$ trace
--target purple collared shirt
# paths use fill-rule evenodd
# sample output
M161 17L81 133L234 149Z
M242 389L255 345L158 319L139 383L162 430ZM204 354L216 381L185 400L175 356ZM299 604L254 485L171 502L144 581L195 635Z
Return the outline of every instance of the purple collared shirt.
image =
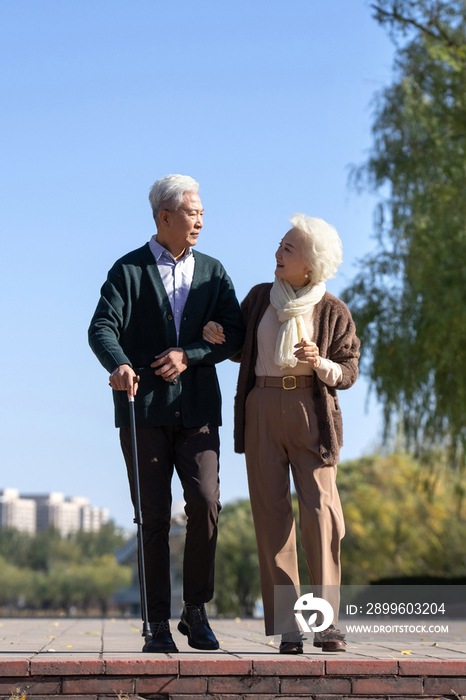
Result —
M183 310L191 287L194 271L195 259L191 248L188 248L181 259L175 260L171 253L158 243L155 234L149 242L149 246L154 256L172 309L178 341Z

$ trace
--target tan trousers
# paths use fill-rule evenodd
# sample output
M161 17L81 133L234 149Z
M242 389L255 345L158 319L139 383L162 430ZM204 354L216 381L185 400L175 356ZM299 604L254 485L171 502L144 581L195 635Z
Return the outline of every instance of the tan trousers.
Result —
M295 524L292 510L290 490L290 466L299 503L299 525L311 583L314 595L325 597L336 611L334 625L338 617L340 573L340 541L344 534L344 520L336 484L337 467L323 466L318 449L318 428L311 388L298 388L288 391L281 388L255 387L248 395L246 405L245 451L251 503L258 549L266 635L294 631L297 627L294 617L293 606L300 594L297 560ZM287 586L281 592L288 591L287 612L274 610L274 586Z

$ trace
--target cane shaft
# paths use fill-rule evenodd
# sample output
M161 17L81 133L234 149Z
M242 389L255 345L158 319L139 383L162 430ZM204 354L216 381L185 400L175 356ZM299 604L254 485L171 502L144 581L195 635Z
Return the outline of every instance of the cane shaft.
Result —
M143 636L151 635L148 614L146 580L144 558L143 537L142 524L143 526L140 492L139 471L137 445L136 424L134 402L134 397L129 398L130 423L131 427L132 445L135 494L136 499L135 516L134 522L137 524L138 550L140 578L140 583L143 625Z

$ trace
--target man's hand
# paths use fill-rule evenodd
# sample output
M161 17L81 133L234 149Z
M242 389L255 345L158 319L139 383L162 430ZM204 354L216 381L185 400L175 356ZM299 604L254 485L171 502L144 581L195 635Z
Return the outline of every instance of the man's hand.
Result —
M204 340L212 344L223 344L226 339L223 331L223 327L218 323L213 321L209 321L204 327L202 336Z
M317 369L320 365L321 361L319 354L319 349L315 343L306 340L302 338L300 343L299 343L293 347L298 348L294 353L295 357L300 361L307 362L313 369Z
M155 374L161 376L166 381L171 381L187 368L188 364L188 359L185 351L181 348L170 348L155 357L155 361L150 366L155 369Z
M117 367L110 375L109 380L110 385L114 390L121 391L127 391L128 398L136 395L139 381L140 381L140 377L136 375L133 369L128 364L124 364Z

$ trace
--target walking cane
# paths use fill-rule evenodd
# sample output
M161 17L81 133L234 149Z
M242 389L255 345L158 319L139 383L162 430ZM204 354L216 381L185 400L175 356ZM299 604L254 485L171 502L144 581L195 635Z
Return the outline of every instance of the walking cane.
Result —
M130 416L133 461L136 502L134 523L138 524L137 525L139 569L140 575L140 589L142 609L143 627L142 636L145 637L151 636L151 632L148 617L147 599L146 582L144 560L143 540L142 523L143 525L141 503L140 496L139 471L137 449L136 426L134 402L134 396L128 397Z

